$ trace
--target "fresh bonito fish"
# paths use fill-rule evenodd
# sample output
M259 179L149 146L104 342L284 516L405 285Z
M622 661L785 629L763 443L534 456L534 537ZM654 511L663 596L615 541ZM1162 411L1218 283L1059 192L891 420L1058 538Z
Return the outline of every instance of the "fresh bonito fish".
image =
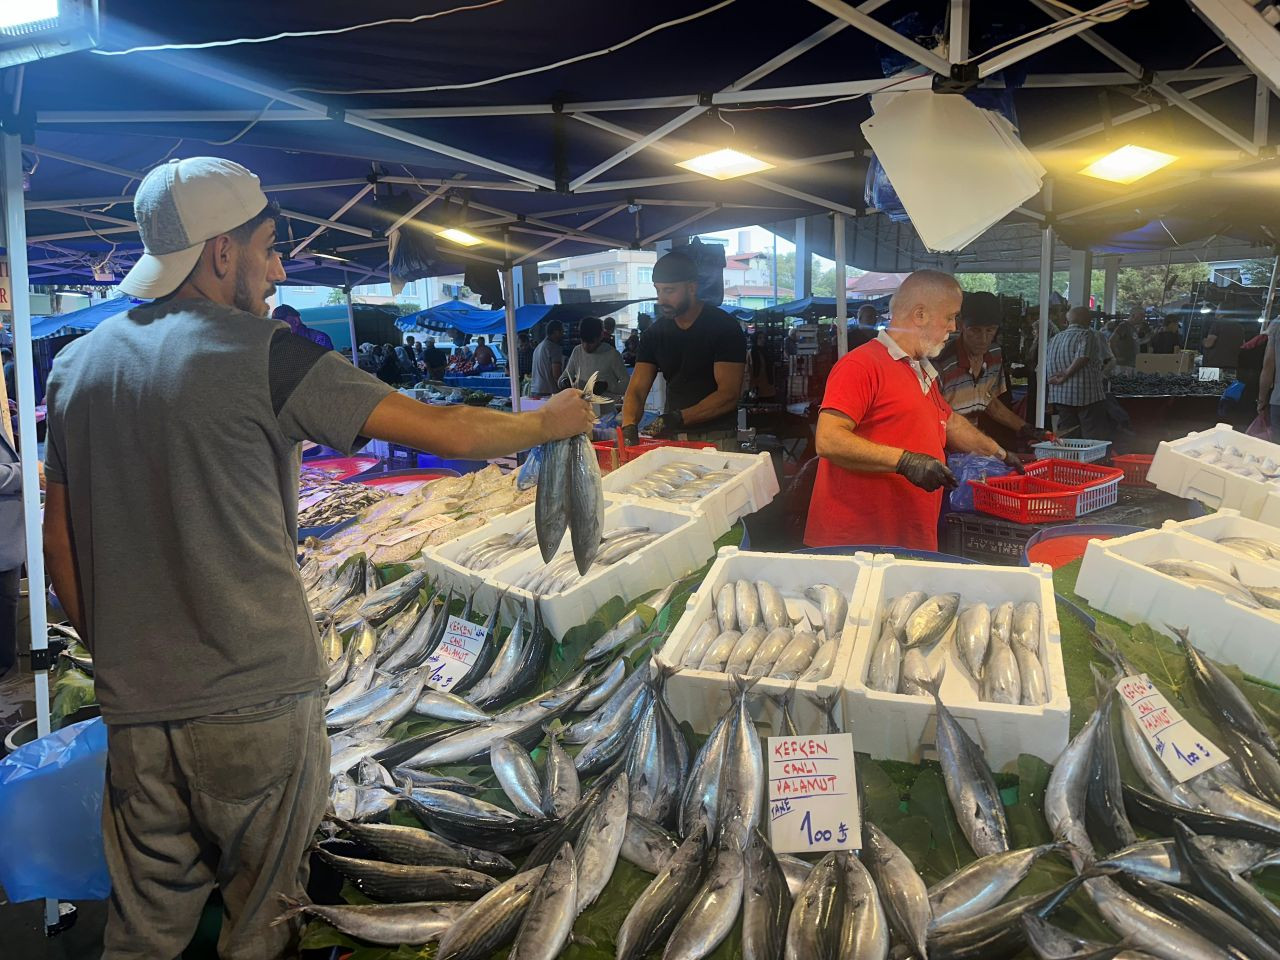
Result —
M527 908L509 955L510 960L552 960L559 955L567 943L577 914L577 867L572 846L564 842L548 867Z
M553 730L550 735L546 761L546 775L542 803L543 812L547 816L566 817L581 799L581 790L579 778L574 759L565 751L559 740L557 733Z
M1021 701L1022 705L1037 706L1048 702L1050 698L1047 678L1038 654L1030 651L1020 644L1014 644L1013 649L1017 663L1020 683Z
M665 942L699 889L703 872L703 863L706 847L705 831L700 826L691 832L633 904L617 934L617 960L640 960L659 944Z
M695 632L685 649L682 662L685 667L698 668L711 645L721 633L726 632L721 630L719 623L714 616L704 621Z
M960 598L959 593L948 593L931 597L915 610L904 624L903 641L905 647L925 646L930 645L942 638L955 620Z
M486 960L492 953L512 942L536 890L540 887L547 866L538 866L509 879L474 903L441 938L436 956L441 960Z
M767 630L771 630L789 626L790 621L785 600L782 595L774 585L766 581L760 580L755 583L764 625Z
M1105 705L1099 706L1057 759L1045 791L1044 808L1045 818L1055 838L1070 844L1069 851L1073 862L1079 870L1095 859L1093 844L1086 829L1085 818L1086 801L1094 743L1102 723Z
M578 868L576 914L580 914L595 902L611 879L627 833L629 784L627 775L624 771L612 782L600 804L592 808L584 822L575 847L575 859Z
M927 659L918 648L912 648L907 650L902 660L900 685L897 693L908 696L931 696L931 690L941 679L941 672L946 663L940 664L937 676L930 671Z
M699 669L717 672L723 672L724 668L737 645L743 635L733 629L719 635L710 646L699 665Z
M620 853L622 858L650 874L658 874L679 845L678 840L661 826L645 818L629 813L627 817L624 838Z
M1175 578L1184 579L1199 585L1204 585L1235 600L1245 606L1257 609L1260 605L1243 585L1234 577L1209 564L1200 561L1180 559L1160 559L1147 563L1148 567L1158 572Z
M893 841L873 823L866 821L863 826L863 856L866 866L884 895L884 907L891 927L900 940L913 948L917 956L923 958L927 956L926 939L932 918L932 910L927 888L910 860Z
M518 811L528 816L539 817L544 815L541 800L541 785L536 768L527 751L519 744L508 738L501 738L494 742L490 750L490 764L505 794Z
M1268 561L1280 561L1280 544L1258 538L1244 537L1224 537L1215 541L1219 544L1254 559Z
M992 614L991 629L991 643L1002 642L1008 644L1012 644L1013 621L1015 606L1012 602L1006 601L996 607Z
M735 585L735 607L739 629L745 632L753 627L761 624L763 619L759 601L759 596L753 583L746 580L738 580Z
M1060 849L1059 844L1044 844L1036 847L1017 849L985 856L961 868L928 890L928 895L931 906L933 923L939 926L964 920L978 915L1000 903L1026 876L1041 857Z
M793 640L795 634L787 625L770 630L757 649L749 666L745 672L749 677L768 676L774 664Z
M818 682L828 677L832 670L836 653L838 648L838 643L834 640L827 640L822 643L806 671L800 677L801 682Z
M844 906L837 957L858 960L887 960L890 947L890 928L881 897L871 875L859 859L851 853L844 851L837 854L837 862L843 872Z
M869 664L866 683L870 688L887 693L897 693L899 686L903 655L896 634L886 623L882 630L880 638L874 650Z
M1041 615L1040 605L1032 601L1025 601L1017 604L1014 608L1011 629L1011 642L1038 656L1040 651Z
M732 580L722 585L716 595L715 602L715 609L721 633L737 629L736 594L736 585Z
M753 829L744 857L744 878L742 920L743 960L777 960L782 954L792 903L786 876L769 843L758 829Z
M767 636L765 625L757 625L742 634L738 641L734 646L725 664L723 672L730 674L742 674L747 672L757 651Z
M1020 704L1022 700L1021 677L1017 658L1010 643L998 642L993 638L990 648L982 686L982 699L992 702L1008 704Z
M1273 610L1280 609L1280 587L1271 586L1251 585L1245 582L1234 563L1231 567L1232 575L1240 582L1248 592L1262 607Z
M966 668L975 680L982 680L991 632L991 608L982 602L965 607L961 610L958 618L956 634L956 647Z
M805 589L805 596L819 606L823 620L823 629L827 640L838 640L844 628L848 607L847 600L842 592L830 584L820 583Z
M663 960L699 960L714 951L734 927L742 905L745 878L743 849L734 843L722 843L715 850L701 885L671 934L663 953Z
M817 635L806 629L798 629L793 635L792 641L784 650L770 671L770 677L780 680L793 680L799 678L811 665L821 645Z
M276 922L280 922L299 916L320 920L342 933L368 943L394 947L404 944L419 945L433 941L449 930L452 926L473 904L466 901L421 902L408 904L341 905L324 905L304 902L283 896L280 900L285 909Z
M785 960L833 960L840 945L844 915L842 891L844 885L839 853L827 853L813 868L800 891L795 897L788 925L784 951Z
M900 645L905 639L905 625L915 611L928 599L928 595L921 591L912 591L892 600L889 604L884 619L884 629L890 630Z

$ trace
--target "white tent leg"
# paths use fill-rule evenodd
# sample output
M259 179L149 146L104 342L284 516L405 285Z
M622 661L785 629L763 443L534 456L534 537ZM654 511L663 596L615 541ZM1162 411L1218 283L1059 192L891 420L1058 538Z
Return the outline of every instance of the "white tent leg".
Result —
M1038 325L1036 381L1037 388L1036 399L1035 425L1042 428L1046 428L1047 372L1047 343L1049 336L1049 305L1053 272L1054 232L1052 226L1046 225L1042 237L1040 281L1040 301Z
M349 328L349 333L351 341L350 350L353 364L359 366L357 337L354 313L354 308L352 299L351 286L343 287Z
M515 307L515 298L516 292L512 262L509 258L504 265L503 275L506 322L506 348L508 372L511 388L512 409L515 414L521 411L520 396L520 384Z
M29 617L33 664L39 653L47 650L47 616L35 415L35 394L21 149L20 136L6 133L0 136L0 170L3 174L5 235L10 271L19 431L29 594ZM50 731L50 698L48 668L34 671L37 736L47 736ZM55 931L60 917L58 901L46 899L45 904L46 932Z
M843 357L848 351L846 274L847 270L845 250L846 241L845 230L845 214L836 211L833 215L833 252L835 263L835 313L837 348L838 357Z

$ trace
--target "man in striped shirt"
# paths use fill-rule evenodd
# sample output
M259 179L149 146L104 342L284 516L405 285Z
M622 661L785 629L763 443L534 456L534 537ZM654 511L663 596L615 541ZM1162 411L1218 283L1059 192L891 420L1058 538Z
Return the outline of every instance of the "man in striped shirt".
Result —
M1047 346L1046 368L1048 384L1047 400L1055 405L1058 414L1057 433L1077 439L1110 440L1112 431L1111 422L1106 409L1103 367L1109 352L1100 334L1092 328L1092 313L1087 307L1074 307L1068 313L1068 327L1050 340Z

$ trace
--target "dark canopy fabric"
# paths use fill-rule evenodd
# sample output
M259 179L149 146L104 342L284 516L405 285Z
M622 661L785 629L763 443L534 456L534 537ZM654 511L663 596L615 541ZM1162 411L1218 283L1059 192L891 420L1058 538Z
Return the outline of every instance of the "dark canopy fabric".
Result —
M108 318L124 312L143 302L127 296L118 296L66 314L32 318L32 340L38 340L67 335L88 333Z
M397 324L403 330L427 329L438 331L447 331L454 328L471 335L502 336L506 331L506 310L488 310L460 301L449 301L398 319ZM526 330L543 321L560 320L578 320L588 316L604 317L633 303L644 301L630 300L552 305L532 304L523 305L515 310L516 331Z
M784 109L798 103L742 104L749 109L701 118L662 139L658 149L637 150L592 182L569 192L569 184L629 144L617 128L648 133L686 108L649 106L580 119L556 111L556 105L591 100L690 96L723 89L834 21L811 3L776 4L773 0L649 0L641 5L565 0L549 15L546 5L520 0L469 4L392 0L362 7L331 0L302 4L233 0L207 4L114 0L105 6L104 51L118 51L141 44L215 44L205 49L163 50L111 57L85 51L27 66L19 119L29 142L29 227L34 283L92 283L95 266L123 273L139 250L136 234L123 232L132 214L128 200L138 176L164 159L214 153L253 168L289 214L281 248L287 253L320 228L311 250L344 247L344 263L298 253L287 264L293 283L349 285L385 278L386 231L407 198L417 203L437 188L422 181L458 180L418 218L473 228L487 242L474 253L489 262L558 257L751 224L783 224L829 208L862 209L865 156L801 165L796 160L865 148L858 125L871 114L868 98L838 98L817 109ZM1023 76L1040 72L1116 72L1116 65L1078 38L1048 48L1006 72L1024 141L1032 145L1099 119L1098 87L1023 87ZM1154 4L1094 29L1152 71L1183 69L1217 41L1184 3ZM773 87L879 78L898 65L881 44L855 28L841 28L753 85ZM679 171L673 164L728 138L779 163L765 180L712 181ZM974 4L970 47L981 52L1049 22L1032 4ZM1188 158L1221 152L1227 142L1177 111L1161 110L1155 117L1116 129L1178 143ZM1245 81L1200 100L1222 122L1247 131L1253 120L1253 84ZM1075 177L1076 165L1055 180L1057 209L1108 196L1107 187ZM898 27L912 38L941 33L946 4L916 4L915 21ZM406 116L395 111L499 107L528 107L518 116ZM372 111L409 143L345 121L352 111ZM441 242L433 273L456 273L468 255ZM327 109L329 120L305 116L279 97L303 96ZM1120 80L1109 110L1129 110L1143 91ZM377 186L340 217L346 230L313 222L330 218L370 182ZM253 92L191 70L192 66L263 84ZM1166 214L1166 197L1148 197L1142 204L1148 222ZM351 30L359 21L425 15L433 18ZM1232 228L1255 230L1275 211L1258 209ZM519 168L532 181L521 186L483 161ZM876 13L883 24L899 24L905 8L900 2ZM223 41L330 30L258 43L223 45ZM79 198L103 202L57 209L54 202ZM209 111L227 111L225 120L196 119ZM1229 54L1217 54L1204 64L1235 63Z

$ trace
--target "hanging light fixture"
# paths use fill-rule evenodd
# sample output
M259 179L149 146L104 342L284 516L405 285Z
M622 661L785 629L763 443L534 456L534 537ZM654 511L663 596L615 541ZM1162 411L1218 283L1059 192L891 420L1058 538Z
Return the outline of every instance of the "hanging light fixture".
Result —
M436 236L462 247L473 247L483 244L484 240L465 230L459 225L466 224L469 204L469 194L464 193L459 212L455 215L451 213L453 205L450 200L446 200L446 209L444 214L445 224L436 226L432 228Z
M736 128L727 120L723 118L718 110L713 109L707 113L708 121L704 126L706 136L701 139L706 149L689 159L676 163L678 167L715 179L722 181L775 168L774 164L747 152L736 143ZM728 127L730 135L726 137L720 124Z
M461 229L452 227L440 229L436 231L436 236L461 246L468 247L476 246L482 244L483 240Z
M1175 162L1178 156L1134 144L1126 144L1098 159L1081 170L1082 175L1126 185L1131 184Z
M99 0L0 0L0 69L97 46L100 26Z

